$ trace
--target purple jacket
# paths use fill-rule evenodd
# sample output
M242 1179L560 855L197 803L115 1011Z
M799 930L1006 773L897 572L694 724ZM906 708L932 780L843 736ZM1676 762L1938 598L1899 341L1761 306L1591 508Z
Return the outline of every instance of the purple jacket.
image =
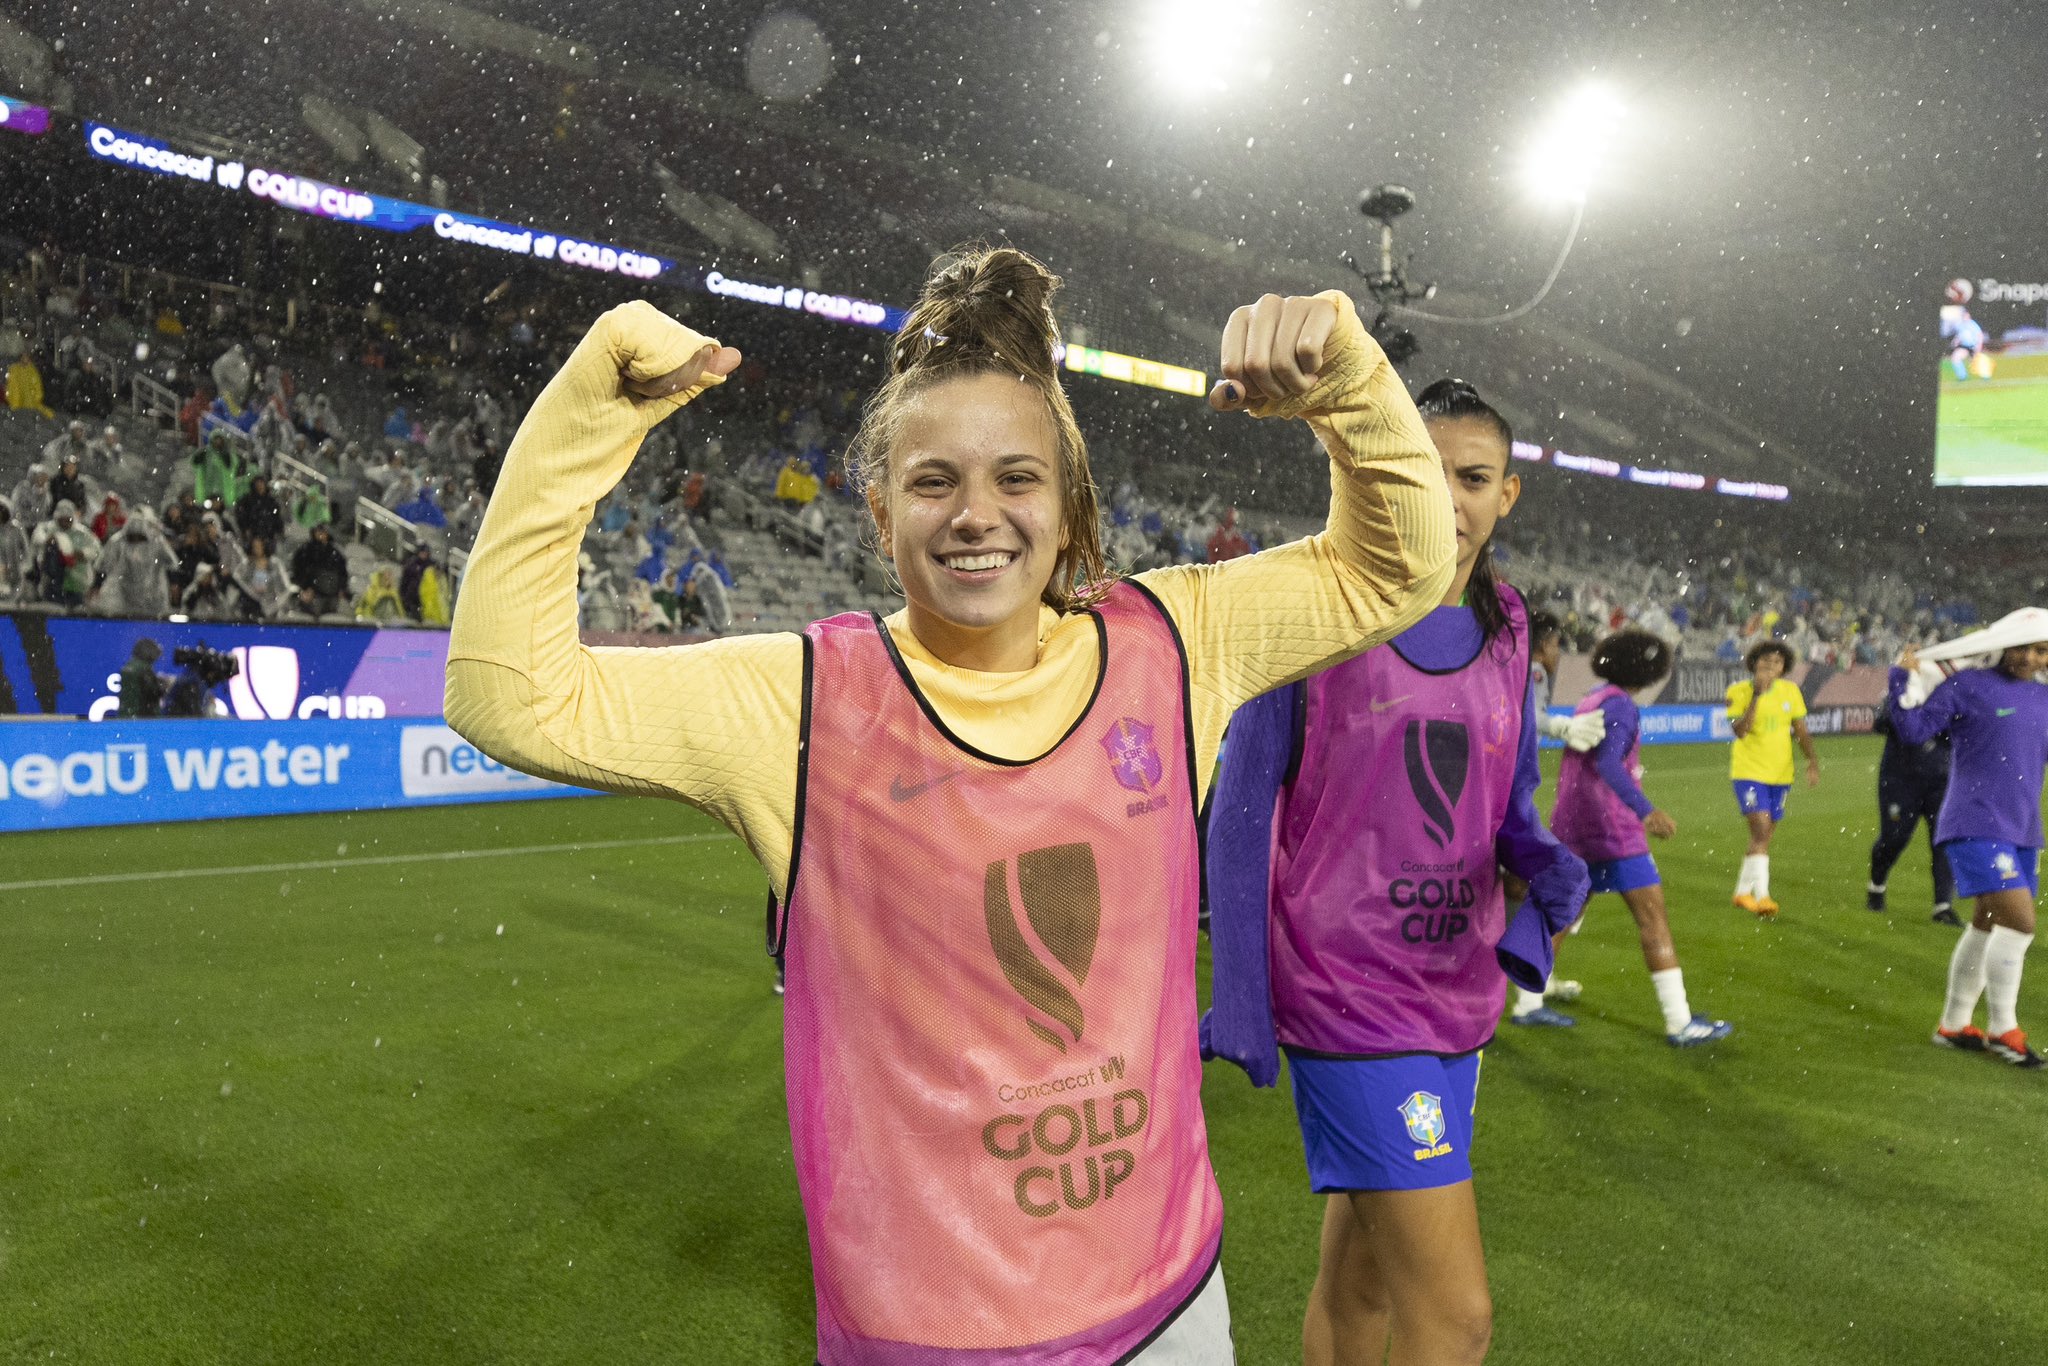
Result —
M2041 800L2044 772L2048 767L2048 685L2017 679L1995 667L1961 670L1935 688L1921 707L1908 709L1898 705L1908 679L1905 670L1895 667L1890 671L1888 714L1897 737L1909 744L1922 744L1946 730L1953 742L1949 785L1937 822L1937 840L1988 839L2034 849L2042 846Z

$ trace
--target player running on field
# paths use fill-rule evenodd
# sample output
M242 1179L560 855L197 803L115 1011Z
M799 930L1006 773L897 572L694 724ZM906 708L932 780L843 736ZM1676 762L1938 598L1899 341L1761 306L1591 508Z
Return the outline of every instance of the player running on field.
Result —
M1492 1322L1470 1161L1480 1054L1500 1018L1508 965L1532 988L1545 981L1553 934L1576 919L1585 897L1585 868L1544 829L1532 799L1540 779L1526 609L1519 594L1494 579L1491 533L1519 496L1508 425L1467 383L1442 380L1418 398L1457 506L1458 572L1440 608L1388 644L1240 708L1210 816L1211 930L1216 977L1208 1044L1268 1086L1278 1077L1276 1038L1287 1054L1313 1192L1325 1195L1320 1264L1302 1330L1307 1363L1478 1362L1486 1353ZM1500 865L1527 880L1534 904L1509 942Z
M1644 630L1626 629L1598 642L1591 659L1592 672L1603 681L1578 703L1578 714L1601 713L1605 723L1603 739L1588 753L1568 751L1563 758L1551 826L1557 837L1588 863L1591 892L1620 894L1636 923L1641 949L1662 1014L1668 1043L1686 1048L1716 1041L1732 1032L1729 1023L1692 1013L1669 926L1660 873L1649 851L1648 838L1669 839L1677 833L1674 819L1651 803L1641 787L1640 712L1631 694L1661 682L1671 667L1672 651L1662 639Z
M1229 1316L1218 1261L1222 1217L1200 1106L1194 970L1200 874L1195 813L1227 718L1240 702L1402 630L1441 597L1452 563L1451 516L1438 459L1395 373L1341 294L1263 299L1230 315L1214 406L1307 420L1328 453L1333 503L1325 532L1255 556L1116 579L1106 573L1086 448L1058 378L1052 276L1022 252L996 248L940 262L902 331L848 458L908 603L890 618L848 613L796 633L733 637L672 649L590 649L577 641L575 554L584 527L654 424L737 368L741 357L638 302L605 314L536 403L512 446L473 556L450 645L448 721L484 750L525 770L588 786L682 799L720 818L749 842L783 908L770 941L787 952L786 1069L793 1158L812 1250L819 1362L930 1366L1171 1366L1230 1362Z
M1791 748L1795 738L1806 756L1808 786L1817 786L1821 775L1818 756L1805 723L1808 708L1800 690L1786 675L1795 663L1791 648L1773 639L1753 645L1743 660L1751 678L1729 685L1726 708L1735 736L1731 749L1731 777L1737 804L1747 823L1749 836L1733 900L1736 906L1765 918L1777 915L1780 906L1770 895L1769 853L1776 825L1783 820L1785 801L1795 774Z
M1956 895L1976 900L1973 913L1952 954L1942 1018L1932 1038L1944 1046L1991 1053L2022 1068L2040 1068L2044 1061L2019 1026L2016 1014L2024 957L2035 935L2044 769L2048 771L2048 685L2038 679L2048 668L2048 633L2039 639L2001 649L1994 667L1965 668L1939 684L1918 707L1904 705L1908 682L1920 663L1918 650L1909 648L1891 672L1888 711L1896 734L1907 743L1920 743L1946 730L1953 744L1950 780L1935 834L1953 869ZM1972 1021L1980 996L1986 999L1988 1028L1980 1031Z

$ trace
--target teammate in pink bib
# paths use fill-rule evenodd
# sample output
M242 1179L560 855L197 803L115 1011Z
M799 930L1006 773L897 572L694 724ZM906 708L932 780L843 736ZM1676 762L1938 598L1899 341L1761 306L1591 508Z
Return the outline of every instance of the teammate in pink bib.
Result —
M1384 1361L1477 1362L1486 1354L1492 1319L1469 1162L1481 1051L1499 1022L1508 976L1539 989L1550 969L1551 935L1576 919L1586 895L1586 868L1545 829L1532 800L1540 779L1527 612L1519 594L1494 580L1490 552L1492 529L1519 497L1507 424L1468 384L1444 380L1418 399L1451 486L1458 524L1460 569L1442 606L1390 643L1239 709L1212 808L1209 846L1215 990L1206 1043L1268 1085L1276 1076L1275 1041L1286 1051L1313 1191L1326 1195L1319 1272L1304 1321L1304 1356L1311 1366ZM1501 866L1527 882L1531 896L1510 933Z
M1636 922L1642 954L1662 1013L1667 1042L1678 1048L1715 1043L1733 1031L1729 1023L1692 1012L1668 921L1659 870L1649 852L1648 837L1667 839L1677 833L1674 819L1653 805L1641 787L1640 713L1630 693L1654 686L1669 672L1672 649L1652 632L1629 628L1597 642L1590 661L1595 676L1604 681L1578 702L1578 715L1599 714L1604 720L1602 740L1588 752L1567 751L1562 760L1552 828L1558 838L1589 864L1592 893L1618 893Z

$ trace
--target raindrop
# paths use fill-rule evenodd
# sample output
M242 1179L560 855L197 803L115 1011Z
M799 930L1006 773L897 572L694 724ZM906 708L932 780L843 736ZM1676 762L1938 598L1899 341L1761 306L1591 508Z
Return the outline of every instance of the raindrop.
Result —
M497 925L495 932L496 935L501 937L504 933L504 926L502 923Z

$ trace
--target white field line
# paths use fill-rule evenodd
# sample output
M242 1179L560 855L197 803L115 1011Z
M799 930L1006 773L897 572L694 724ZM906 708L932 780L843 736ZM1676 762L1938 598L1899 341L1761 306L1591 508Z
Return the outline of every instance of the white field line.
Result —
M167 869L0 882L0 892L8 892L181 879L315 871L343 871L361 867L400 865L699 843L734 839L729 833L705 833L662 837L429 852L246 865Z

